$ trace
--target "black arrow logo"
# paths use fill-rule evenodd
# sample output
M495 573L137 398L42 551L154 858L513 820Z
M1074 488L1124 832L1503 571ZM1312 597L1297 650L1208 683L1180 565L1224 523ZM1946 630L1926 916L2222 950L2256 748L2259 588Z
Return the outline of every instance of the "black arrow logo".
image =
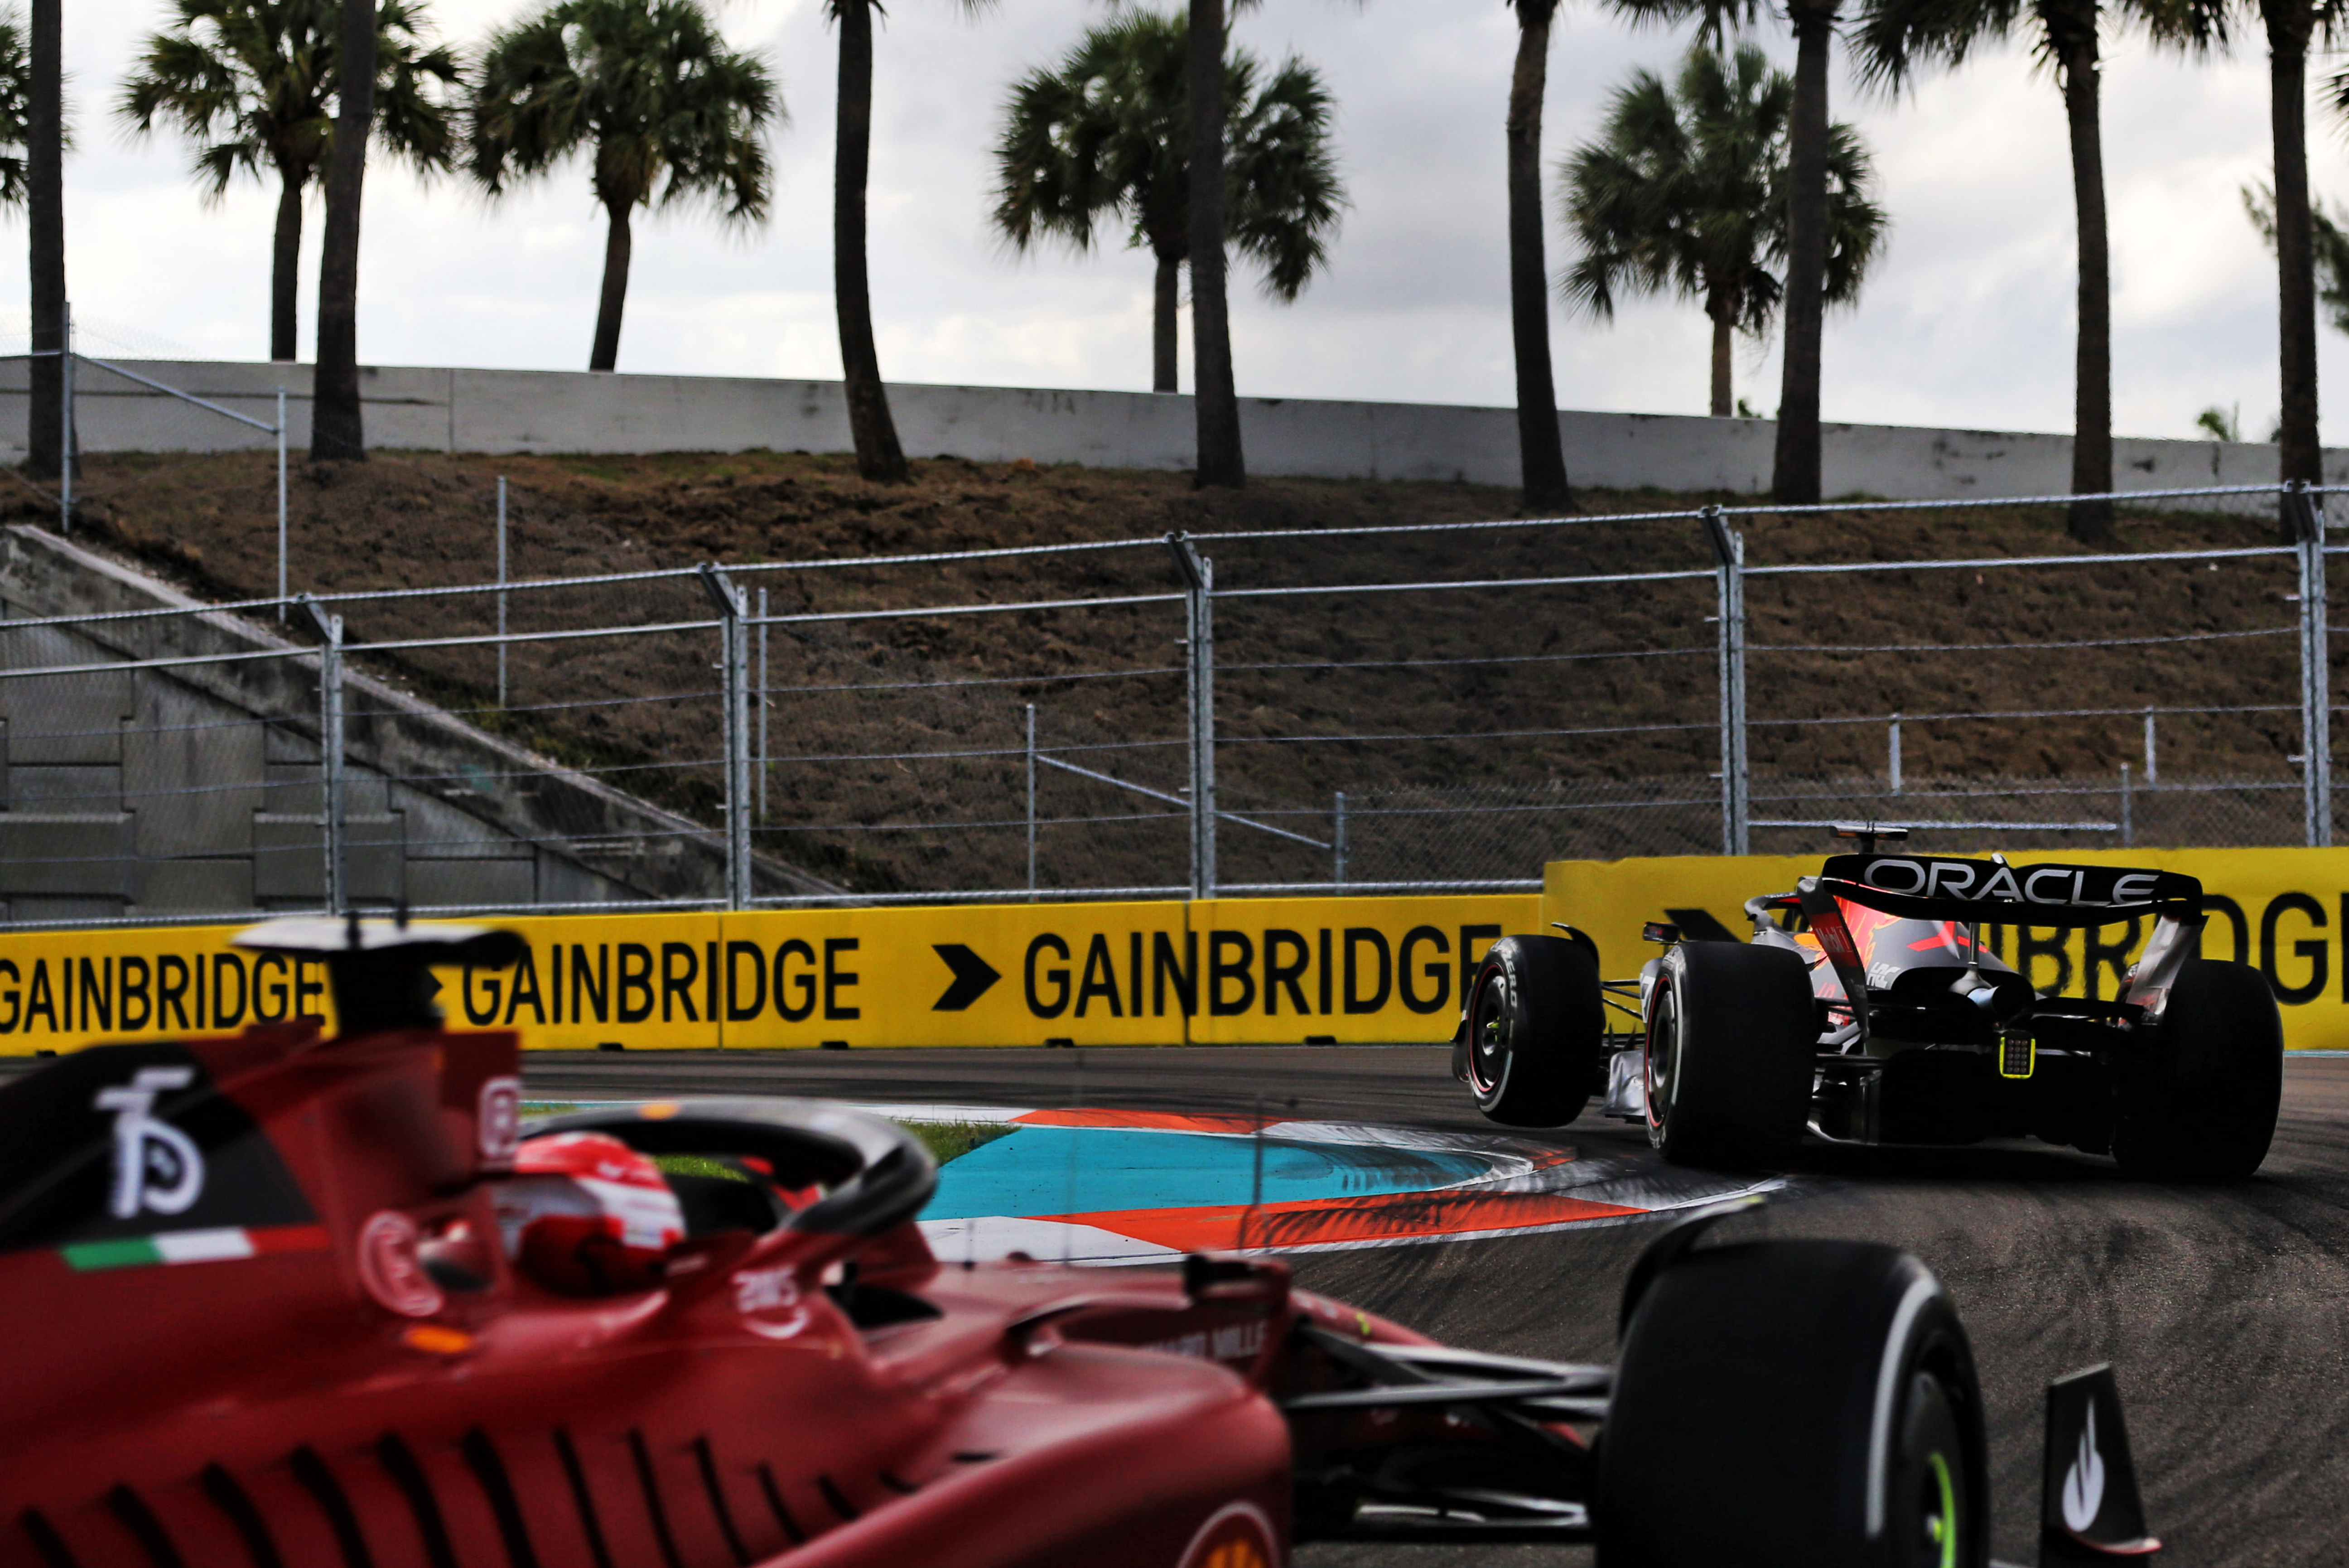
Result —
M981 997L1000 979L999 972L966 945L956 943L934 944L934 950L953 973L955 979L934 1006L933 1011L961 1012Z

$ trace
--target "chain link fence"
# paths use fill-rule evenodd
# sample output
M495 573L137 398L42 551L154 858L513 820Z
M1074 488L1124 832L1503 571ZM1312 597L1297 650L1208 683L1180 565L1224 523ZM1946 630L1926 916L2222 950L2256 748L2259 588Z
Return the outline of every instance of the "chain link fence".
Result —
M2330 843L2337 820L2328 753L2333 663L2322 492L2232 489L2120 497L2172 507L2145 549L2035 551L2000 520L2066 500L1970 504L1867 503L1361 528L1296 527L1038 547L627 571L582 570L590 517L482 482L480 555L451 561L449 586L401 586L392 566L348 591L207 604L34 527L0 539L0 897L9 923L228 919L274 909L737 907L981 898L1145 897L1532 888L1549 858L1814 850L1836 820L1906 823L1937 849Z

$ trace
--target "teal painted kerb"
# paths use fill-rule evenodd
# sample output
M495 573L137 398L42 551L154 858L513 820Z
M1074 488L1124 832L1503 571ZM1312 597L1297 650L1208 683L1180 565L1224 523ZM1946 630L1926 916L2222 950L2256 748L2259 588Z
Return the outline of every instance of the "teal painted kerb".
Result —
M938 1189L922 1219L943 1220L1247 1204L1256 1191L1257 1139L1127 1129L1027 1127L953 1160L941 1169ZM1290 1142L1268 1136L1262 1140L1262 1201L1278 1203L1419 1191L1485 1175L1492 1166L1475 1156L1369 1145Z

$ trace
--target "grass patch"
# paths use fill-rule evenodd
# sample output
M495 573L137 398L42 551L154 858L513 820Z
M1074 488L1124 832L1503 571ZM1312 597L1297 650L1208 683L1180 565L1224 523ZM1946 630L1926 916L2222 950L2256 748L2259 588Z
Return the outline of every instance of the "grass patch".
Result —
M653 1157L656 1167L665 1174L708 1177L746 1183L751 1179L734 1165L716 1157L688 1154L663 1154Z
M899 1124L919 1139L941 1166L1018 1129L1008 1125L987 1123L944 1123L906 1121Z

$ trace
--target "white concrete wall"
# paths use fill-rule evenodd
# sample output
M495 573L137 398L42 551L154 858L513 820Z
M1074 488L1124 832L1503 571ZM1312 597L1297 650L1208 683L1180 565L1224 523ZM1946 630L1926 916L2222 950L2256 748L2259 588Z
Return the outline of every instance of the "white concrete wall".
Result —
M368 441L377 447L490 452L626 453L667 451L849 451L848 424L839 382L378 366L362 370ZM905 448L911 454L1182 471L1193 462L1193 405L1188 396L897 384L889 391ZM1502 408L1244 398L1242 418L1250 472L1267 475L1468 481L1510 486L1518 477L1515 412ZM1933 499L2060 494L2069 486L2070 442L2066 436L1844 424L1825 427L1823 462L1826 493ZM1771 421L1567 411L1559 416L1573 481L1599 487L1766 493L1775 432ZM93 364L78 369L78 420L87 452L215 450L271 444L270 437L149 391ZM2274 482L2277 449L2266 444L2121 439L2116 450L2118 485L2127 490ZM295 452L307 447L309 366L140 360L127 368L266 422L274 421L274 388L285 387ZM25 360L0 362L0 459L21 460L26 410ZM2349 483L2349 450L2326 452L2327 480Z

